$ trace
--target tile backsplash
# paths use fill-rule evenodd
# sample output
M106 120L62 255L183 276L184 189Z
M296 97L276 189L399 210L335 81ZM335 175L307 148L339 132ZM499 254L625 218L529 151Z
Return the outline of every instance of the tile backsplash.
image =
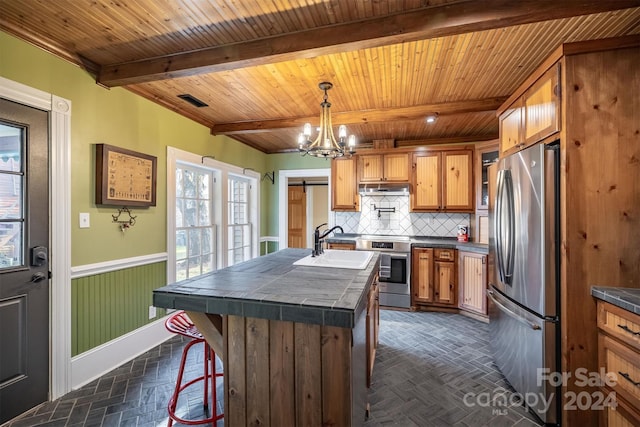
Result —
M470 215L459 213L409 213L409 197L403 196L370 195L361 197L361 212L335 212L335 224L343 227L345 233L415 236L446 237L457 237L458 225L470 226ZM395 208L395 212L376 211L373 207L385 209Z

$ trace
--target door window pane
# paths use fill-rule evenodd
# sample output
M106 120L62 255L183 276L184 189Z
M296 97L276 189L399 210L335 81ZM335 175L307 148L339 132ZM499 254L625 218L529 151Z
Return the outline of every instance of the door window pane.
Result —
M0 268L9 268L24 265L24 223L25 219L24 204L25 197L24 192L24 166L23 161L24 129L0 122Z
M181 165L176 168L176 221L176 280L194 277L215 269L215 251L214 226L212 216L212 185L213 177L210 171L191 166Z
M251 188L248 180L238 177L230 177L228 187L229 200L228 203L228 216L229 220L227 240L228 250L228 264L233 265L251 258L251 225L249 215L249 192Z

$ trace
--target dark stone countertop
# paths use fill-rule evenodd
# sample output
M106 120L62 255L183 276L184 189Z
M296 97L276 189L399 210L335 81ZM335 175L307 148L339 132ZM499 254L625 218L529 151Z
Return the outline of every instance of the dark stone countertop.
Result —
M640 288L629 288L611 287L591 286L591 295L594 297L631 312L640 315Z
M356 317L366 308L368 291L377 268L377 252L364 270L317 267L297 266L292 263L312 253L309 249L293 249L289 248L249 260L245 262L191 279L185 280L153 290L153 304L158 307L227 315L232 315L353 328Z
M412 236L410 238L412 247L425 248L446 248L478 253L488 254L489 250L488 245L475 242L459 242L456 238L440 237ZM331 237L323 239L327 242L334 243L354 243L362 235L345 233L343 234L336 234ZM387 238L397 236L381 236Z

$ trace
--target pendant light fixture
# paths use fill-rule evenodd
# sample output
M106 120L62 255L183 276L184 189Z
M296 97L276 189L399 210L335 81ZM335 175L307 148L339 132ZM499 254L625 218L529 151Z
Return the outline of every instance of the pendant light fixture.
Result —
M299 150L303 156L308 155L317 157L332 158L344 156L346 154L351 155L355 153L356 136L350 135L347 139L347 130L345 125L340 125L338 131L338 140L334 137L330 112L331 103L328 102L328 98L327 91L333 87L333 84L329 82L321 82L318 87L324 91L323 101L320 105L321 109L319 132L316 138L312 142L311 138L312 130L310 122L304 125L303 132L299 134L298 140Z

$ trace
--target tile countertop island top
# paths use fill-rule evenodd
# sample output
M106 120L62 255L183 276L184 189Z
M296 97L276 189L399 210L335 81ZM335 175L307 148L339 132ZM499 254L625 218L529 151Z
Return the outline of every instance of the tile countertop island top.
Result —
M427 248L445 248L456 249L464 251L488 254L489 249L488 245L476 242L460 242L455 238L444 237L408 236L410 240L412 247ZM362 235L358 234L334 234L333 236L323 239L327 242L332 243L354 243ZM379 236L386 239L396 237L408 237L406 236Z
M378 252L374 254L366 267L362 270L327 267L298 266L292 264L310 254L310 249L285 249L195 278L182 281L154 290L153 301L155 306L185 310L207 342L224 361L224 425L230 427L253 425L322 425L361 426L365 421L367 405L367 373L372 362L375 337L372 333L372 311L370 290L378 269Z
M591 295L594 297L631 312L640 315L640 288L601 287L597 286L592 286L591 291Z
M374 255L365 269L359 270L320 267L294 266L294 262L310 254L310 249L293 249L289 248L260 257L192 279L185 280L153 290L153 306L212 314L231 315L352 328L359 312L365 309L367 292L377 268L378 253Z

